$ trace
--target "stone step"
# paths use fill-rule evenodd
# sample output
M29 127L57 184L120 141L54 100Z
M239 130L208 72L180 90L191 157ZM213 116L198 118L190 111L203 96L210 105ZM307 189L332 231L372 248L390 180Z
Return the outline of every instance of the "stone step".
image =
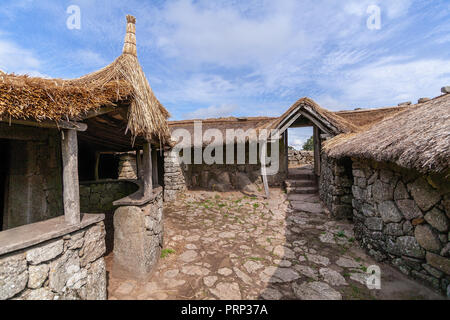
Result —
M299 201L311 203L319 203L320 201L319 195L317 194L296 194L292 193L288 195L287 198L290 201Z
M312 173L306 173L308 172L302 173L291 173L291 171L288 175L288 179L293 180L310 180L314 181L316 180L316 176Z
M313 180L286 180L285 182L285 186L288 187L316 187L317 185L315 181Z
M318 188L316 187L287 187L286 190L287 194L313 194L318 193Z
M311 213L322 213L324 212L324 208L323 208L321 203L311 203L299 201L291 201L291 207L296 211L306 212Z

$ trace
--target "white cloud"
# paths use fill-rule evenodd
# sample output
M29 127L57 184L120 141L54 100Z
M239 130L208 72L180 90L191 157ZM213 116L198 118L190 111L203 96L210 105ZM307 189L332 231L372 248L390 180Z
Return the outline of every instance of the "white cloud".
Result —
M293 147L297 150L302 150L304 145L308 139L312 136L313 132L311 127L307 127L303 128L294 128L288 129L288 145Z
M83 49L76 51L73 55L73 56L76 62L83 65L83 66L90 67L102 67L108 64L108 61L102 57L100 53L87 49Z
M236 111L237 107L238 106L232 105L222 105L220 106L211 106L207 108L201 108L191 112L185 114L184 117L186 119L202 119L211 118L226 117L231 116L234 111Z
M26 73L36 73L41 65L41 61L34 55L32 51L22 48L10 41L2 40L0 38L0 69L4 70L5 72L12 73L12 72L21 74Z
M397 57L392 57L392 59L383 59L377 62L366 65L362 67L346 71L335 84L333 97L338 101L346 100L347 104L351 104L362 107L363 102L367 105L369 100L372 107L390 105L406 101L416 102L418 98L427 96L434 97L440 94L440 87L450 84L450 61L442 59L425 59L414 61L406 61L404 59L394 59Z

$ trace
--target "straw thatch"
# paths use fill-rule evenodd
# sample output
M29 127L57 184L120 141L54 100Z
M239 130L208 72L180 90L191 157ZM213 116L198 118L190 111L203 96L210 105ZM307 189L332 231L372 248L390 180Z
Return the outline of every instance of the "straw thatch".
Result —
M375 124L386 118L405 110L411 106L397 106L395 107L391 107L372 109L364 109L348 111L342 111L334 112L335 115L337 115L358 127L366 129Z
M100 70L77 79L69 80L32 78L27 76L7 75L0 75L0 119L30 119L38 121L47 120L80 120L89 111L96 110L104 106L114 106L120 104L129 104L128 119L128 127L133 137L141 136L150 141L157 141L164 144L170 142L170 135L166 120L170 115L155 96L139 63L136 53L135 26L135 18L127 15L127 30L123 53L111 64Z
M370 159L381 162L390 162L406 168L415 169L423 173L448 173L450 165L450 95L443 95L425 103L409 107L386 118L363 132L340 135L324 143L324 150L330 157L339 158L344 156Z

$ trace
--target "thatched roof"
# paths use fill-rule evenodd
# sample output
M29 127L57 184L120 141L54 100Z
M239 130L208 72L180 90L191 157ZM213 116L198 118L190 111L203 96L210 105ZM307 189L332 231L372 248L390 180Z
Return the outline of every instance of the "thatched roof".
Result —
M357 126L356 126L349 121L334 112L329 111L321 107L315 102L311 99L304 97L295 102L283 115L278 118L276 122L271 126L276 129L284 120L292 114L298 112L304 112L306 116L312 117L321 122L325 126L329 129L335 134L353 132L358 130Z
M407 107L385 118L379 122L360 132L340 135L324 143L324 151L333 158L338 158L346 156L351 157L372 159L377 161L390 162L406 168L413 168L423 173L448 173L450 166L450 93L433 99L425 103Z
M363 109L348 111L342 111L334 112L334 114L346 120L356 126L362 128L367 128L379 122L385 118L389 117L406 109L411 107L409 106L397 106L395 107L390 107L371 109Z
M147 80L138 60L136 52L135 25L135 18L127 15L127 30L123 52L113 63L100 70L77 79L70 80L54 79L47 79L9 74L0 74L0 119L29 119L38 121L49 120L55 121L62 120L82 120L86 113L106 106L129 105L128 114L128 128L133 137L141 136L150 141L156 141L164 144L170 142L170 135L166 120L170 115L155 96Z
M280 129L294 116L300 114L306 119L306 125L312 125L311 119L320 124L335 135L342 133L354 132L358 130L358 127L335 113L322 108L312 100L308 98L301 98L288 109L284 114L279 117L243 117L239 118L235 117L207 119L201 119L173 121L168 122L172 134L176 129L186 129L193 137L194 129L194 123L197 121L201 122L203 134L207 129L218 129L225 139L227 129L232 129L236 130L241 129L245 132L250 129L255 129L257 136L262 129L271 130ZM203 145L209 145L208 141L203 141ZM192 138L190 146L194 146L194 142ZM188 146L184 141L182 144L183 147Z

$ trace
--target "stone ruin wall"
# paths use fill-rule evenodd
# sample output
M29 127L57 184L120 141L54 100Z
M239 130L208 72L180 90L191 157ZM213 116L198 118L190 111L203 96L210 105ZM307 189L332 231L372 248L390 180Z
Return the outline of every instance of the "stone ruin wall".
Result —
M103 300L107 299L106 282L106 270L103 256L105 251L105 233L103 221L69 234L23 250L0 256L0 300L10 299L31 300Z
M450 235L449 231L450 221L450 182L439 177L425 176L415 171L402 168L389 164L366 161L354 160L353 165L354 184L352 188L353 196L353 217L355 224L355 236L362 246L378 261L386 261L395 266L403 273L432 287L450 296Z
M314 151L297 150L289 148L288 154L289 164L290 167L300 166L304 166L306 165L310 166L314 166Z
M340 161L328 158L326 154L322 152L321 159L321 173L319 181L319 194L321 199L324 203L331 214L336 219L351 219L353 214L352 201L353 196L352 193L352 166L351 161L340 160Z

